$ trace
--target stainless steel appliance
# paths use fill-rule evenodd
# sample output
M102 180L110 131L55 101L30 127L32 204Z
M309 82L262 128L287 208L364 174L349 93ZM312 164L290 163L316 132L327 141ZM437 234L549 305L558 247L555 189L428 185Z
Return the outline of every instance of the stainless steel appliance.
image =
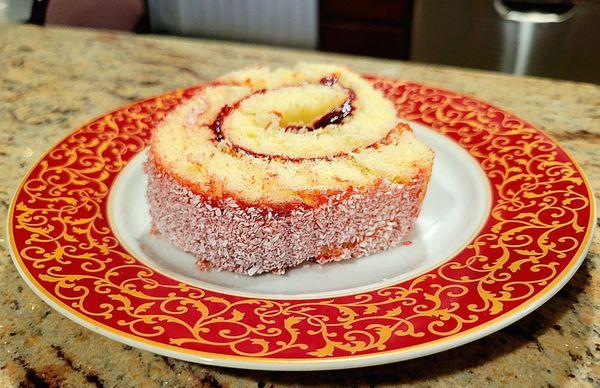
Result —
M600 1L531 0L527 1L479 0L417 0L415 5L411 43L411 60L500 71L523 75L532 75L600 83Z

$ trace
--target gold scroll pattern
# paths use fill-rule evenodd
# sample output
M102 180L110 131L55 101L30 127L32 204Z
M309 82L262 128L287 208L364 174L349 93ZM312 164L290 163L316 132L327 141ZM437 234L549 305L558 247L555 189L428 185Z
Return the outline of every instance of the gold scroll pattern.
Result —
M478 101L424 86L390 80L373 79L374 84L394 100L400 114L407 119L422 123L454 139L480 162L492 185L494 197L490 220L479 235L459 255L434 270L399 284L360 294L310 300L277 300L225 295L174 281L140 263L121 246L108 225L105 208L111 183L130 158L146 146L152 126L194 90L182 91L140 102L110 113L77 130L47 154L24 182L13 213L14 233L27 238L15 240L20 258L46 289L73 312L150 341L156 346L162 344L212 352L218 357L225 355L280 358L335 357L386 351L454 335L507 312L547 286L573 257L586 235L585 222L581 218L590 207L589 193L579 172L546 136L512 115Z

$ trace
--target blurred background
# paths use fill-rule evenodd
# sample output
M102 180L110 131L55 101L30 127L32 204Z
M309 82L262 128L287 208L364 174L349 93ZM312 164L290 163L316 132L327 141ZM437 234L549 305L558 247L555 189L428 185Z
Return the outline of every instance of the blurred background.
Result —
M530 75L600 83L600 0L532 0L524 1L500 0L199 0L0 0L0 21L46 25L64 25L216 39L312 49L325 51L491 70L520 75Z

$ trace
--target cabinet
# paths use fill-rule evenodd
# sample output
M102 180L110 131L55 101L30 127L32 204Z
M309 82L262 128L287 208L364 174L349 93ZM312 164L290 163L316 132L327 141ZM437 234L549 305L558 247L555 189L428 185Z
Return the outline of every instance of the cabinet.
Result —
M375 0L371 1L357 0L319 0L319 50L326 51L398 59L408 59L409 51L413 4L413 0Z

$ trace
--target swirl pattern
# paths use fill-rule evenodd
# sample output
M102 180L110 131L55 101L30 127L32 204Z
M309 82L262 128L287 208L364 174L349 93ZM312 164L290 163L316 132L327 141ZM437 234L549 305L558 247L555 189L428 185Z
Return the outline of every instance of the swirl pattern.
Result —
M255 68L231 73L206 86L157 127L151 151L154 162L193 190L214 200L228 196L245 205L276 208L315 207L323 193L331 193L374 185L380 179L395 183L407 183L422 170L430 170L432 155L425 145L416 140L410 128L399 120L393 104L362 77L342 67L329 65L300 64L296 69L277 69Z
M363 357L383 352L400 352L411 347L453 338L524 308L528 302L544 294L575 265L591 233L593 206L589 185L570 157L543 133L514 116L485 103L447 91L416 84L373 77L366 78L392 101L400 116L429 126L459 143L482 165L493 188L493 207L485 227L467 247L444 264L417 277L373 291L336 297L295 300L261 299L224 294L180 283L140 263L120 245L107 223L106 202L112 182L125 164L148 144L150 131L165 114L202 88L193 88L135 103L97 119L69 135L40 160L24 180L11 206L9 231L16 262L38 290L72 314L108 331L158 348L223 359L307 360L317 358Z

